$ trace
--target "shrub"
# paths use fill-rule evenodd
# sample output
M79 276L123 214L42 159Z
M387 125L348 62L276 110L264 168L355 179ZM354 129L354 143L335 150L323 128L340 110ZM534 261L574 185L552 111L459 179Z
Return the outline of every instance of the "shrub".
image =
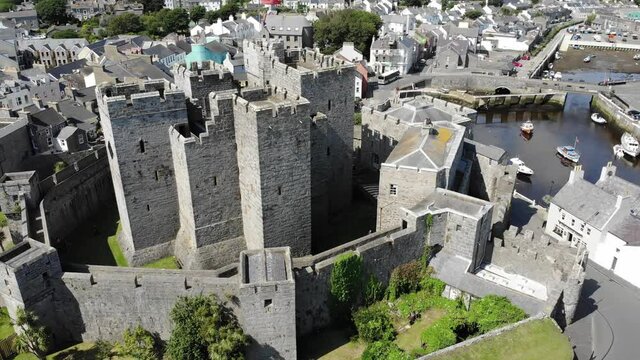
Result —
M362 113L358 112L357 112L355 113L354 114L354 125L361 125L362 123Z
M441 296L445 288L446 284L442 281L438 279L429 276L425 276L420 282L420 288L430 295L435 296Z
M371 275L367 281L364 293L364 297L365 305L370 305L382 299L384 296L385 291L384 286L375 276Z
M496 328L525 319L527 316L523 310L514 305L505 297L493 295L488 295L481 299L472 302L469 313L469 320L477 324L480 333L485 333Z
M59 161L54 164L54 172L57 173L61 171L65 168L66 168L67 164L63 161Z
M131 329L126 329L123 335L123 343L118 345L118 353L123 356L128 356L142 360L152 360L160 357L158 344L155 337L148 331L139 325Z
M454 345L457 341L457 337L455 333L451 328L452 324L449 318L445 317L437 321L425 330L421 335L421 342L428 352L432 352Z
M394 343L390 341L377 341L367 345L366 349L365 349L361 358L363 360L379 360L383 359L392 360L409 360L413 358L408 354L403 351Z
M421 274L421 265L417 260L401 265L395 268L392 273L389 281L388 292L390 300L394 300L402 294L418 291Z
M4 227L8 225L8 220L6 216L3 212L0 212L0 228Z
M361 257L351 252L340 255L337 258L330 276L330 291L334 300L336 301L338 306L343 309L353 307L358 300L361 290L363 272L362 271L363 265Z
M380 304L360 309L354 313L353 318L359 337L364 341L370 343L383 340L392 341L395 337L395 333L387 309L383 307L385 304Z

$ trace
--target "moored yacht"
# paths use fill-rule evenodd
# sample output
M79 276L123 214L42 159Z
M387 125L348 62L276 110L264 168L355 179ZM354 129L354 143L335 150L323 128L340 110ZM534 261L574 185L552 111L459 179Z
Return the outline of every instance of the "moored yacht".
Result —
M621 140L622 150L628 155L634 157L638 156L640 153L640 146L638 141L633 135L628 132L626 132L622 135Z

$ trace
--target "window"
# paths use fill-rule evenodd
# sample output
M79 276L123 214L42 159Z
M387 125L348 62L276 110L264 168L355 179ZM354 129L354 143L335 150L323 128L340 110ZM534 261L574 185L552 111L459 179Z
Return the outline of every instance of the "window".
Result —
M575 224L575 219L572 219L571 222L571 226L574 226Z
M563 236L563 232L562 228L558 225L557 224L553 230L553 232L557 234L558 235Z
M159 181L159 176L160 178L159 173L159 172L157 169L155 172L155 180L158 181Z
M51 137L47 137L47 143L49 146L52 145L52 139Z
M78 134L78 143L80 144L84 144L84 138L83 134Z
M141 153L144 153L145 151L145 144L143 139L140 139L139 142L139 148Z
M390 184L389 193L390 195L395 196L396 196L398 192L398 188L397 184Z
M583 231L585 227L585 225L583 222L580 227L580 231Z
M278 186L277 191L278 195L282 195L282 186Z
M273 303L272 299L265 299L264 302L264 306L265 308L272 305Z
M565 215L563 212L561 215L561 219L564 220L565 220Z
M330 156L331 153L330 148L331 147L327 147L326 152L327 156Z
M457 224L456 227L456 231L460 231L462 227L460 224Z
M286 41L290 41L290 36L286 36Z
M331 100L328 100L328 109L330 112L331 108Z
M217 186L217 178L215 175L213 178L213 185L216 186Z
M148 204L146 205L147 211L150 211L150 205Z
M114 156L113 153L112 147L110 142L108 142L108 151L111 158L113 159Z
M590 235L591 233L591 229L589 228L587 228L587 235Z

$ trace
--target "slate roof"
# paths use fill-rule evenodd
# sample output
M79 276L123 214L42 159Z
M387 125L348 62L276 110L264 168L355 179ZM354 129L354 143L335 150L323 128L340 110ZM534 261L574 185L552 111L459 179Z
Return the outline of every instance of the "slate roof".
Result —
M97 115L83 107L82 105L76 102L71 99L67 99L59 102L58 104L61 114L69 120L74 122L97 122Z
M51 74L54 78L59 80L63 75L68 74L73 74L74 72L73 70L84 68L88 62L84 59L80 59L82 60L78 60L47 70L48 73Z
M302 15L268 15L265 20L265 28L270 34L287 35L302 35L303 28L312 26L310 22Z
M440 210L452 210L475 218L479 218L489 210L493 205L489 202L449 190L440 188L436 188L435 191L421 201L409 210L412 212L418 214L425 214L428 212L437 212Z
M577 178L573 183L567 182L553 198L552 202L569 213L581 220L598 229L602 229L615 210L617 197L603 190L597 186L583 179Z
M76 127L70 126L65 126L59 133L57 137L57 138L65 140L74 135L78 129Z
M66 121L56 110L52 108L48 108L31 114L31 122L37 125L48 127L51 126L56 126L66 122Z
M481 143L465 138L464 141L466 146L472 147L475 153L488 158L492 160L500 161L505 154L506 153L504 149L492 145L488 145Z

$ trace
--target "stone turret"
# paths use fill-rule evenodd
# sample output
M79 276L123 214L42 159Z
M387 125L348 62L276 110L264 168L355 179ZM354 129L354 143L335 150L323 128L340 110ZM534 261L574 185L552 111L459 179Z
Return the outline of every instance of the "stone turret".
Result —
M180 89L184 91L186 97L198 100L202 107L204 118L210 119L211 111L208 101L209 93L235 89L236 87L233 81L233 76L226 68L211 61L200 63L191 63L188 67L183 64L176 65L172 70L176 86Z

